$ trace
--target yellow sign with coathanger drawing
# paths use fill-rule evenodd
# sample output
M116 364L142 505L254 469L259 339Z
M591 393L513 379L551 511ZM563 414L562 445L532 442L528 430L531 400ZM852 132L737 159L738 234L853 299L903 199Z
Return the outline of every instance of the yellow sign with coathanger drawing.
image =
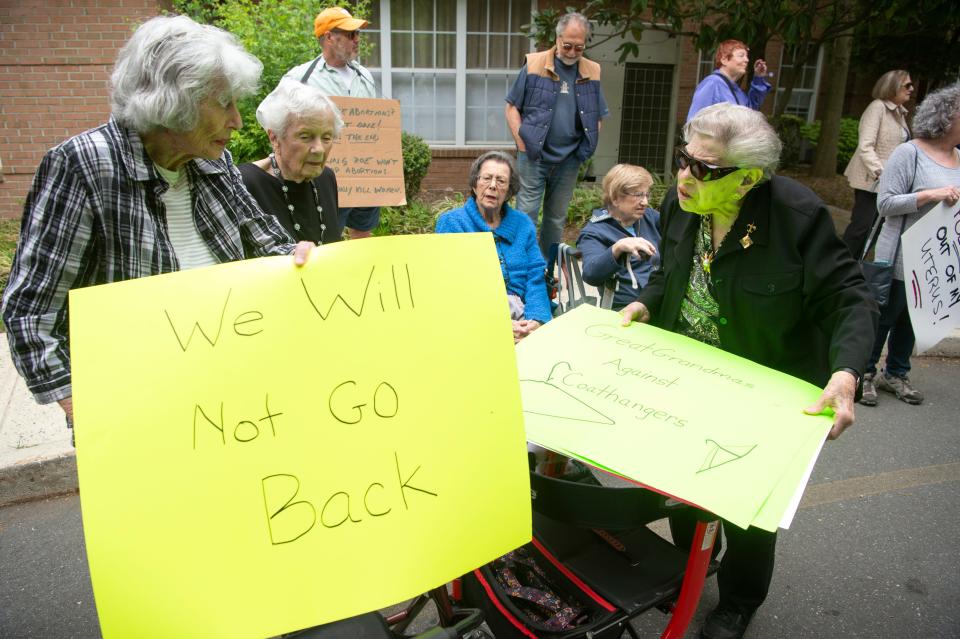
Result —
M300 269L287 257L258 259L72 291L70 301L71 339L79 479L85 536L96 603L104 637L267 637L384 607L440 585L530 540L531 521L524 435L511 328L495 249L489 233L379 238L320 247Z
M545 325L518 346L518 364L528 440L631 479L704 508L744 528L751 524L772 531L789 525L808 472L831 425L831 417L806 415L801 411L815 402L821 391L813 385L694 340L641 323L623 327L620 314L583 305Z

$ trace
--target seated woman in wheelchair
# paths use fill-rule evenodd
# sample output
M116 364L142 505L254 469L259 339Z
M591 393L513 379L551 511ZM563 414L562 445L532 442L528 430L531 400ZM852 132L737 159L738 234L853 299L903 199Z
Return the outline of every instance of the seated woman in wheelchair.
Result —
M619 310L636 299L638 293L646 284L650 275L659 265L658 245L660 241L659 212L648 207L649 190L653 183L652 175L642 167L628 164L617 164L607 173L602 182L604 208L597 211L580 233L577 245L582 254L583 279L590 284L613 292L613 310Z
M469 175L470 194L464 206L450 211L439 217L435 229L437 233L492 232L508 298L513 327L514 341L518 342L551 318L551 309L544 278L545 263L538 247L536 229L527 215L512 208L507 203L519 189L519 179L512 157L499 151L492 151L483 154L473 162Z

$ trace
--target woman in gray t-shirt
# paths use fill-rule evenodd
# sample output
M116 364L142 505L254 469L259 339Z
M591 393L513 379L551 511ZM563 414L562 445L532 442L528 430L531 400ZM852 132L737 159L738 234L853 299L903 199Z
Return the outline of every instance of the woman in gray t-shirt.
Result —
M861 403L870 406L877 405L877 388L893 394L907 404L920 404L924 398L922 393L909 383L910 359L914 344L914 335L908 311L904 280L900 234L941 201L953 207L960 198L960 153L956 148L960 141L960 82L930 94L917 109L913 125L915 139L896 148L890 157L880 178L878 198L878 211L884 222L876 247L876 260L894 262L894 276L887 304L881 308L881 316L872 354L866 369ZM876 365L885 341L888 349L883 373L878 375Z

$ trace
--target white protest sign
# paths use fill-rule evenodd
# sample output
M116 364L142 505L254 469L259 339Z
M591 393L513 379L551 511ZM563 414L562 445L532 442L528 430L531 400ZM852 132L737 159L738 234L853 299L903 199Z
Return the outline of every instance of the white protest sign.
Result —
M903 255L904 279L908 308L916 339L917 351L921 353L933 347L960 324L960 202L951 207L941 202L903 233L901 242Z

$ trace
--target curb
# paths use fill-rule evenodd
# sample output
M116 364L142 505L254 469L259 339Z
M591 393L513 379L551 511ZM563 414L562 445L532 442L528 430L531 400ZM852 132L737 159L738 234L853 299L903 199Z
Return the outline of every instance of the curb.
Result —
M75 451L62 454L28 459L0 469L0 507L79 491Z

